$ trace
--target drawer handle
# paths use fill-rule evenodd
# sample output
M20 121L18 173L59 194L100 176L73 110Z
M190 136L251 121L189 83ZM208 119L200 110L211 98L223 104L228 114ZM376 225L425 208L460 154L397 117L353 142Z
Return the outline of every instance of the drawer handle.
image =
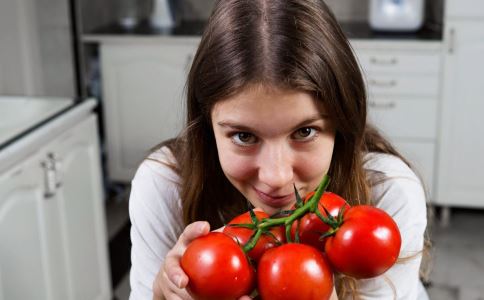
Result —
M374 101L369 101L369 105L371 108L378 109L383 109L387 110L394 109L396 106L396 102L391 101L391 102L382 103L378 103Z
M377 80L371 79L369 82L372 86L388 88L394 87L397 85L397 81L395 80L386 80L388 81L381 80Z
M379 59L375 57L371 57L370 60L371 63L375 65L395 65L398 63L398 59L394 57L389 59Z

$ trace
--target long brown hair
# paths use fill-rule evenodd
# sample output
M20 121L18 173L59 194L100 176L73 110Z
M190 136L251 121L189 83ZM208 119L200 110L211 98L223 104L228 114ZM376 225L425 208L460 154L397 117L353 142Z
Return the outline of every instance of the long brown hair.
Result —
M399 155L391 145L374 130L366 125L366 90L359 67L348 41L330 10L321 0L221 0L216 3L203 35L188 77L187 88L187 117L185 130L178 138L168 143L178 162L177 170L180 176L180 195L183 205L183 219L186 224L199 220L208 220L214 228L222 226L225 221L247 209L246 199L231 185L224 175L220 166L209 113L216 102L234 95L250 85L259 84L308 92L323 102L335 125L336 130L335 145L332 161L328 173L332 180L328 189L342 196L352 204L369 204L369 185L363 165L363 154L369 150Z
M334 151L328 175L332 178L328 189L344 197L351 204L371 204L370 191L375 182L370 180L363 161L365 153L376 152L392 154L407 162L375 128L367 124L366 89L360 69L347 39L329 8L320 0L218 0L206 27L189 74L187 84L187 117L185 129L176 139L167 142L177 161L176 170L180 177L180 195L183 205L183 220L185 224L200 220L208 220L213 228L218 228L233 217L247 210L247 200L232 186L223 173L219 161L210 116L214 103L235 95L251 85L263 85L285 89L292 89L311 93L317 99L323 102L328 113L331 117L336 130ZM339 280L339 292L345 289L343 283L351 280Z

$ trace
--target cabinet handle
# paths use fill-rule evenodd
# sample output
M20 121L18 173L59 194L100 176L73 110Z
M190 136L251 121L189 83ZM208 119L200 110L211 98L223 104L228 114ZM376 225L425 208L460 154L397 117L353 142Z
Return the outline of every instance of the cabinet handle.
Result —
M55 196L56 186L56 176L55 171L53 167L52 161L48 160L46 161L41 162L41 165L44 171L44 187L45 189L44 196L47 200Z
M398 63L398 59L394 57L393 57L389 59L379 59L375 57L371 57L370 60L371 64L378 65L395 65Z
M455 51L455 37L456 33L455 32L455 28L450 28L449 33L448 51L449 54L453 54Z
M370 79L369 81L370 85L374 86L379 87L389 88L394 87L397 85L397 81L395 80L380 80Z
M379 109L383 109L387 110L394 109L396 106L396 102L393 101L384 103L378 103L374 101L369 101L369 104L370 108Z
M55 183L55 187L58 188L62 186L62 182L60 178L60 172L62 163L61 161L54 153L50 152L49 154L48 152L48 158L51 162L52 164L52 168L54 172Z

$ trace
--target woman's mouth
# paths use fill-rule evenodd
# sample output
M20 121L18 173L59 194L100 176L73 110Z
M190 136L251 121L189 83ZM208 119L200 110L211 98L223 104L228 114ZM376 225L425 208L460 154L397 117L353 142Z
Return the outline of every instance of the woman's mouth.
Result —
M267 194L261 191L254 187L254 189L258 196L260 200L268 206L281 208L287 206L293 202L294 194L291 193L286 195L273 195Z

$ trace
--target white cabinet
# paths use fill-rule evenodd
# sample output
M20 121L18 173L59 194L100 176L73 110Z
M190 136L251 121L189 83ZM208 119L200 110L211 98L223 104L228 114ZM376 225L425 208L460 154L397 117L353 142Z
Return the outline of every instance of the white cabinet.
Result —
M199 42L199 38L168 38L157 41L134 43L101 43L101 61L102 65L104 112L108 159L108 172L110 179L115 181L130 182L139 164L154 146L167 139L175 137L183 127L184 117L184 88L189 68Z
M439 116L441 68L441 42L369 41L370 42L352 41L358 59L362 68L368 91L368 121L376 126L412 164L416 171L422 178L432 199L434 195L435 168L436 154L438 142L437 128Z
M45 209L43 171L40 167L40 155L35 155L7 173L0 175L0 238L1 242L0 251L0 299L53 299L50 287L49 277L44 275L49 274L49 250L45 242L45 217L42 213Z
M104 211L96 117L91 115L52 140L29 156L0 175L0 299L70 299L74 300L95 299L110 299L111 295L108 268L106 228L104 218Z
M483 119L484 111L484 17L479 20L472 20L448 19L446 23L444 61L443 104L440 136L441 142L439 161L439 174L437 203L444 205L462 207L484 207L484 123ZM463 1L472 2L481 7L480 12L484 15L483 1ZM472 17L475 9L475 8L464 6ZM455 3L450 0L449 4ZM462 12L461 8L457 12Z
M484 18L484 1L480 0L445 0L445 16L449 21L449 18L462 18L466 19L473 18Z

